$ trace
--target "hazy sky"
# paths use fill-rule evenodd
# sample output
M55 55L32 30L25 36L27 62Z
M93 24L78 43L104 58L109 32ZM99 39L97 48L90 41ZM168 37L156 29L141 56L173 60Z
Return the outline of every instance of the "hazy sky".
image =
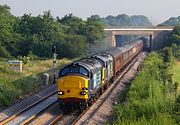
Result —
M73 13L76 16L83 17L81 18L86 18L94 14L97 14L104 17L104 16L111 15L123 14L124 13L130 15L144 15L148 17L150 21L154 24L156 24L168 19L168 18L174 16L172 17L180 16L180 0L0 0L0 4L6 4L10 6L11 7L11 11L14 15L18 16L22 16L25 13L31 13L32 15L36 15L41 14L46 10L51 10L51 11L54 16L58 16L61 17L69 13Z

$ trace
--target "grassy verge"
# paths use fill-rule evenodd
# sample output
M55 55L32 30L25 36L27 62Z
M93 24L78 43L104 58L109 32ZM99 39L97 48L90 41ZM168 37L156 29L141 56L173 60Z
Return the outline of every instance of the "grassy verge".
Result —
M23 73L18 73L13 71L8 68L8 65L6 61L1 60L0 63L0 105L5 106L7 106L11 104L14 100L19 99L19 97L23 97L32 93L38 90L44 86L43 83L42 77L44 72L48 72L50 75L50 82L52 83L53 78L52 65L52 60L40 60L32 61L23 66ZM67 59L57 60L57 70L63 65L70 62L72 61Z
M130 125L165 125L172 125L180 123L179 118L180 108L179 110L180 102L180 98L176 97L174 93L175 92L174 87L172 83L171 72L173 64L171 58L172 60L171 55L169 57L168 53L164 54L165 57L163 57L163 54L151 53L144 62L142 71L139 73L133 81L128 93L125 101L124 102L120 101L119 104L114 107L113 110L114 119L113 124Z
M176 81L179 85L180 84L180 61L177 61L174 67L173 79L175 83ZM180 94L180 86L179 86L177 92L178 90L178 94Z

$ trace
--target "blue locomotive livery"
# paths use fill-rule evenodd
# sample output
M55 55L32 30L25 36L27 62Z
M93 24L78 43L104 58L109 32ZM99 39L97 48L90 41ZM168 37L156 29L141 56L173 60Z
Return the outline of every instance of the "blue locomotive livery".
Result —
M60 106L61 109L65 112L70 112L77 109L81 111L86 109L96 99L109 87L118 76L121 72L125 66L127 66L130 61L142 51L144 43L142 39L138 39L131 43L122 47L115 47L103 53L92 55L91 57L80 60L67 65L60 70L59 73L57 82L58 94L58 99Z

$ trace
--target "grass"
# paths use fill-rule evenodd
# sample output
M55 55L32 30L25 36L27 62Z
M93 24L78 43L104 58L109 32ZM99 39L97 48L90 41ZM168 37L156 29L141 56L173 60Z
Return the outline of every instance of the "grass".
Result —
M11 70L8 67L7 61L0 60L0 105L5 106L12 104L12 102L21 97L22 98L27 95L31 94L36 91L37 91L44 86L43 83L42 77L45 72L49 73L50 75L50 83L52 83L53 79L52 64L52 60L40 60L32 61L23 66L23 71L22 73L18 73ZM65 59L60 59L62 60L57 60L57 71L58 71L60 67L67 63L71 62L73 60Z
M178 61L175 66L174 69L174 81L179 82L180 84L180 61Z
M171 76L171 75L167 73L169 69L169 66L164 63L162 57L155 53L151 53L148 57L144 62L142 71L139 73L133 81L128 93L125 101L119 101L119 104L113 107L113 115L114 117L113 124L122 125L162 125L174 125L179 123L178 107L180 103L179 101L175 102L177 100L173 92L173 84L169 82L169 78L167 77Z
M178 82L176 83L180 84L180 65L180 61L177 61L174 67L173 72L173 78L174 82ZM180 85L179 84L179 86L177 91L179 95L180 93Z

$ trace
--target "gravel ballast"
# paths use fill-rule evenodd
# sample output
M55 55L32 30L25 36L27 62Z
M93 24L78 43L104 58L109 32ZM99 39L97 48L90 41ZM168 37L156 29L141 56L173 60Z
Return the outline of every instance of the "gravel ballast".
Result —
M129 85L131 80L134 78L137 73L137 69L139 65L139 63L140 65L146 56L146 53L142 52L138 57L138 61L135 62L130 69L120 80L118 84L115 88L110 94L106 100L105 98L106 98L107 95L106 94L107 92L103 94L91 108L80 118L76 124L77 125L82 125L86 124L91 125L102 125L106 123L110 120L112 108L114 104L116 104L118 102L118 98L121 92ZM109 91L111 87L107 90L108 91ZM105 100L104 102L104 98Z
M15 104L9 107L1 112L0 113L0 121L1 121L19 112L27 107L33 103L38 101L45 97L51 93L57 90L56 85L54 84L52 85L51 85L47 87L39 92L29 97L22 100L23 101L18 102Z

